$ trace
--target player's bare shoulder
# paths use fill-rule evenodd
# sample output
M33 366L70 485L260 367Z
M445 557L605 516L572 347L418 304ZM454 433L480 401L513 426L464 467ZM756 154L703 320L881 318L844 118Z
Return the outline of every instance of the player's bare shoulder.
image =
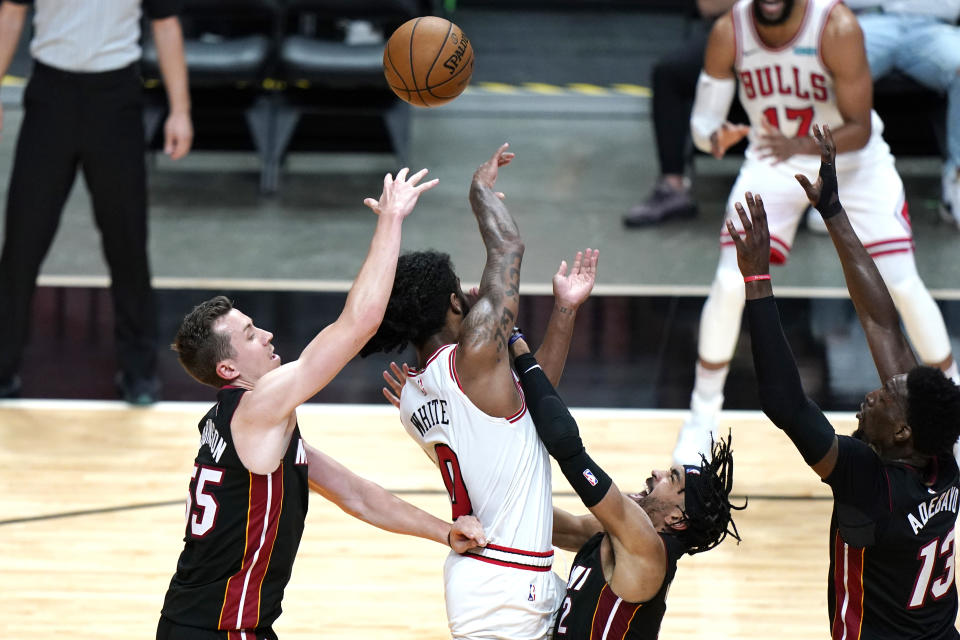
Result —
M863 40L863 34L859 23L853 11L842 2L838 2L831 9L826 21L822 38L824 44L846 39L854 39Z
M736 33L732 10L725 13L717 19L712 28L708 40L704 62L704 70L713 77L732 77L734 73L734 67L736 56Z

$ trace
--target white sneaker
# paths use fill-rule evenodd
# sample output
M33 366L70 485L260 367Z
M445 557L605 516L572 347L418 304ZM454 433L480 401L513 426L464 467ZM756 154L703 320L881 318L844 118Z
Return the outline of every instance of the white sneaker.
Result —
M679 432L673 455L674 464L699 466L702 462L701 454L709 460L711 456L711 445L717 438L718 426L715 420L692 415L685 421Z

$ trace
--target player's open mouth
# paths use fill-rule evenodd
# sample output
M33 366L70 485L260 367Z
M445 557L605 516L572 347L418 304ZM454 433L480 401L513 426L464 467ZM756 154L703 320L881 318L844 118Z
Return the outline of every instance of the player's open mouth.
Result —
M766 18L771 19L776 19L780 17L783 11L785 4L783 0L775 0L771 1L767 0L756 0L759 5L761 11Z

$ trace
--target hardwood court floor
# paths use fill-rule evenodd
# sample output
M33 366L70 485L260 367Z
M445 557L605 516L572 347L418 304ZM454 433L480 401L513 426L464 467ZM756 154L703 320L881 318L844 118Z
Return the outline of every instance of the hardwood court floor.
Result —
M153 638L161 602L182 545L184 498L198 439L195 425L207 405L166 403L140 410L113 403L0 403L0 636L37 639L71 636L120 639ZM750 507L735 518L745 541L738 546L730 540L709 553L683 559L670 593L661 638L827 638L826 600L828 493L782 434L757 413L726 413L723 424L734 427L737 495L750 495ZM349 517L315 495L281 619L274 625L281 638L429 640L447 638L442 585L443 546L383 532ZM300 422L305 438L352 468L442 518L450 514L437 471L407 437L390 407L312 405L301 411ZM652 468L667 466L682 412L575 410L588 448L622 488L639 489ZM556 505L580 513L583 509L555 467ZM565 576L572 556L561 552L554 567ZM852 430L852 415L833 420L840 431Z

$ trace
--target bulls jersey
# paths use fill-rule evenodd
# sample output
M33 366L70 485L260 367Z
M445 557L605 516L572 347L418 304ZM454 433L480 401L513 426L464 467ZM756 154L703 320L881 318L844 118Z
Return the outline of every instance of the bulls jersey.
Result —
M231 420L245 390L233 386L219 390L217 403L199 423L200 445L189 486L185 545L165 598L162 615L177 624L211 630L248 630L269 627L281 613L281 602L302 534L308 503L307 458L297 426L282 462L274 472L266 475L252 474L240 461L232 440Z
M731 9L735 38L735 66L739 87L739 99L749 118L751 126L750 139L751 144L762 131L761 123L765 120L787 137L806 137L812 134L812 124L829 125L834 131L845 122L837 106L833 76L823 61L821 39L829 14L840 0L808 0L799 30L790 42L777 48L766 45L759 35L753 12L753 0L741 0ZM871 138L863 149L838 154L836 161L838 172L871 158L889 156L889 149L882 137L883 124L875 112L871 111ZM795 155L787 160L794 170L816 175L819 168L819 157L812 155ZM752 143L746 153L747 159L758 159Z
M463 555L449 554L444 569L445 600L452 637L490 637L539 640L548 634L563 593L562 580L553 571L551 469L549 459L525 405L509 418L492 417L477 409L460 387L456 367L457 346L451 344L438 349L427 361L423 371L411 371L401 393L400 410L403 426L439 469L450 498L453 518L472 513L482 524L489 543L485 548Z
M831 524L829 594L828 603L833 640L952 640L960 638L955 628L958 606L955 578L955 525L960 497L957 462L949 455L939 457L924 472L902 463L882 461L866 444L850 437L838 436L839 448L836 469L825 481L834 491L834 508Z
M666 574L660 589L653 598L643 603L630 603L624 601L613 593L603 574L601 547L605 534L601 532L592 537L579 551L574 559L567 585L566 597L558 613L554 635L555 640L568 638L572 640L653 640L657 637L666 606L665 599L676 570L678 560L685 552L683 545L673 536L660 534L667 556Z

